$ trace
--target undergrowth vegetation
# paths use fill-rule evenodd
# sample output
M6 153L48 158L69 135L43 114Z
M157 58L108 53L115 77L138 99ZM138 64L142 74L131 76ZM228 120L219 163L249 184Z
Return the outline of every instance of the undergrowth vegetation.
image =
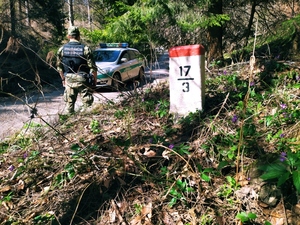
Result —
M25 128L5 142L0 143L1 163L0 179L0 224L186 224L276 224L279 217L290 224L295 224L299 215L294 210L299 200L300 186L299 161L300 125L299 91L300 85L300 72L282 64L273 62L275 70L262 70L250 77L248 66L227 67L214 74L207 74L206 83L206 103L203 111L194 112L183 118L177 118L169 114L169 91L167 82L153 86L147 84L144 88L122 93L122 102L95 105L91 113L78 113L72 116L60 115L60 120L51 127L33 123L27 124ZM278 206L285 209L281 216L275 218L271 212Z

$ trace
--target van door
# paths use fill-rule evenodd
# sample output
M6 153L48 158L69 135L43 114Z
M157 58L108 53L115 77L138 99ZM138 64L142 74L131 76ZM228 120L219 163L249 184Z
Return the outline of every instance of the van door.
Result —
M126 81L126 80L130 79L130 57L128 51L124 51L123 53L122 51L119 61L119 72L121 73L121 77L122 81Z
M139 63L137 57L137 55L134 50L129 50L130 62L130 77L133 78L137 76L139 72Z

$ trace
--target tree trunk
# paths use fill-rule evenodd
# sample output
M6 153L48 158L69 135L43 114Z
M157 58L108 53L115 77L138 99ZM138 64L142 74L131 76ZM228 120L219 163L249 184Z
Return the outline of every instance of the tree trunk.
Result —
M208 61L214 60L218 60L223 59L222 46L222 42L223 30L222 26L210 26L212 27L208 27L208 32L207 36L208 44L208 50L207 48L208 54ZM222 0L216 0L211 3L208 10L210 14L211 13L215 15L218 14L222 14Z
M257 4L256 1L257 0L253 0L252 3L251 12L247 28L244 35L245 39L244 47L248 45L249 35L250 37L251 30L252 24L253 26L254 15L256 11L256 9L255 9Z
M91 24L92 21L90 11L90 5L89 0L87 0L87 6L88 18L88 22L90 30L92 30L92 22Z
M74 19L73 4L73 0L68 0L69 8L69 22L70 26L74 26Z
M22 5L22 0L18 0L18 20L21 21L23 16L22 13L22 7L23 3Z
M29 0L25 0L25 6L26 20L26 25L29 26L30 26L30 22L29 11Z
M14 0L10 0L10 14L11 30L11 35L14 36L16 35L16 26L15 28L16 20L16 13L15 6L14 2L15 2Z
M30 26L29 11L29 3L28 1L30 0L18 0L19 3L18 4L19 9L18 10L18 17L19 21L21 21L25 20L25 24L26 26Z

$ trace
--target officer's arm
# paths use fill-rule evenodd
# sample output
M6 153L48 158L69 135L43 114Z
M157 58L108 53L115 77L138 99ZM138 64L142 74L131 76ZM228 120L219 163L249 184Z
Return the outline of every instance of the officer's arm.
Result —
M95 82L95 86L97 82L97 67L95 63L93 54L90 48L87 47L87 62L90 69L90 73L93 74Z
M57 55L57 70L62 80L64 86L65 79L63 69L62 60L61 62L62 54L62 47L58 50Z

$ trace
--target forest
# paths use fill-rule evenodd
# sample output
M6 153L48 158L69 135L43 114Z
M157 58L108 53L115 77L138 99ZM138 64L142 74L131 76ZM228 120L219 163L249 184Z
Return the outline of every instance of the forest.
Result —
M300 0L189 0L183 1L168 0L0 0L0 92L1 108L7 98L18 100L25 99L50 87L58 89L62 87L55 66L57 49L66 41L66 29L73 24L80 28L82 42L94 49L102 42L128 42L130 46L138 49L144 55L149 71L162 53L166 54L172 46L202 44L206 51L205 109L179 118L169 113L169 80L155 85L149 82L135 89L119 92L123 99L118 102L108 101L104 104L95 104L92 111L69 115L59 114L56 122L48 122L38 113L39 101L30 106L25 100L21 103L30 110L29 120L20 131L0 141L0 224L6 225L49 224L62 225L67 224L178 225L233 224L300 225L300 67L299 58ZM18 116L17 112L12 112L12 116Z
M38 47L44 45L46 41L56 45L65 38L65 31L69 24L78 26L85 30L87 42L97 45L99 41L122 42L127 42L134 46L142 47L145 43L151 49L162 46L168 49L170 46L201 43L207 47L209 60L223 59L223 52L232 52L248 46L253 38L255 33L268 43L267 38L269 34L274 33L279 23L296 16L299 2L294 0L243 0L235 1L213 0L199 0L177 1L168 0L122 1L95 0L73 1L53 1L15 0L5 1L1 0L0 4L1 16L1 27L13 37L22 39L32 35L36 37L40 36L40 40L31 45Z

